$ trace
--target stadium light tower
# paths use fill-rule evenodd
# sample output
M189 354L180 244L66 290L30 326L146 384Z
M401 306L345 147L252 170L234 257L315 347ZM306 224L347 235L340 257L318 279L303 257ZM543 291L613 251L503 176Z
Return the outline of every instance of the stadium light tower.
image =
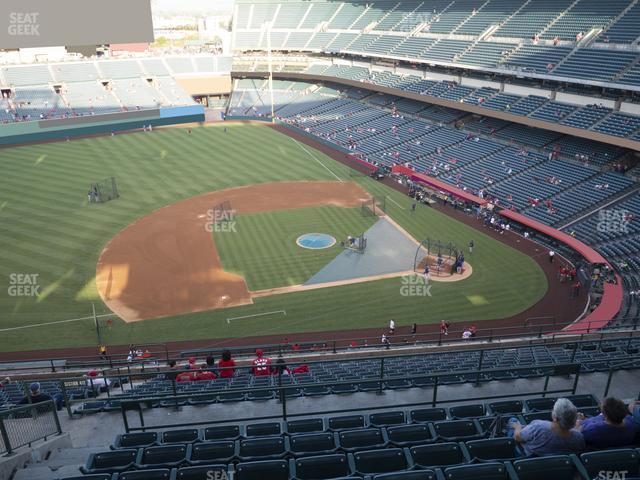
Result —
M275 112L273 90L273 70L272 63L271 40L271 34L272 22L265 22L264 26L265 26L267 37L268 70L269 74L268 80L269 84L269 88L271 107L271 122L274 123L275 121Z

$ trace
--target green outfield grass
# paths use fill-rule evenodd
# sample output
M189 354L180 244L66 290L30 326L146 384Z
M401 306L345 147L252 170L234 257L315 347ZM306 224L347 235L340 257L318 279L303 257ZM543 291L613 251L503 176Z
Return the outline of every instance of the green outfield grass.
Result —
M344 208L325 206L236 216L236 232L222 232L214 234L216 244L224 269L244 276L250 291L302 284L343 250L338 243L349 235L359 236L376 222L377 218L363 216L360 208ZM333 236L338 241L333 247L317 250L304 249L296 244L296 239L301 235L312 232L325 233Z
M401 297L399 279L261 298L249 306L128 324L115 320L112 329L103 329L108 343L150 342L384 326L392 316L399 325L430 322L503 318L521 312L542 298L547 288L545 276L532 259L426 206L411 214L409 198L367 177L349 177L349 168L271 129L252 125L227 125L228 133L221 126L195 128L191 135L179 128L0 150L0 211L0 351L97 345L93 320L69 321L91 315L93 303L99 316L108 312L98 296L94 282L96 261L105 244L126 225L160 207L201 193L254 183L293 180L355 180L374 195L387 195L387 212L417 239L429 237L464 245L473 237L477 248L468 259L475 269L470 279L454 284L433 284L431 297ZM103 205L87 205L86 194L89 184L110 175L117 178L122 198ZM9 295L14 274L37 274L38 297ZM285 309L287 317L239 320L228 325L225 318ZM290 263L285 269L264 274L288 282ZM235 270L247 269L247 263L239 258L228 260ZM256 276L251 282L267 284L269 278ZM25 329L20 327L51 322L65 322ZM280 246L277 236L269 236L268 243ZM343 233L342 226L335 226L336 235ZM286 254L281 248L268 253Z

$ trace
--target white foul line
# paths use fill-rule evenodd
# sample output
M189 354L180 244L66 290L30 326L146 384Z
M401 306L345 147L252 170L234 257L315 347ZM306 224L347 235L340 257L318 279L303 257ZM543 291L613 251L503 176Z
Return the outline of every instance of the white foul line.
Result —
M343 180L339 177L331 170L325 165L314 155L302 144L295 139L291 137L290 138L299 146L312 158L328 171L336 178L341 182L343 182Z
M390 197L388 197L389 200L399 207L399 208L404 209L404 207L402 206Z
M95 317L91 316L87 316L89 317L84 317L72 319L57 321L43 323L37 324L26 325L15 327L0 329L0 332L12 331L30 328L42 326L58 324L67 323L85 320L92 319ZM103 314L95 316L98 318L108 316L114 316L114 314Z
M285 317L286 315L286 311L284 310L280 310L278 311L274 311L248 315L236 317L227 318L226 320L228 324L230 324L232 320L242 319L255 317L260 316L264 316L278 313L282 313Z

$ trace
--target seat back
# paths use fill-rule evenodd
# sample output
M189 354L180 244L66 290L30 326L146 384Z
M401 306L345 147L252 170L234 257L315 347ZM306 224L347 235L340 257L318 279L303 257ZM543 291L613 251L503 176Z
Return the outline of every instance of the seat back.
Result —
M454 441L458 441L478 435L479 433L477 426L472 420L459 420L455 421L451 421L437 422L433 423L436 434L440 437Z
M439 443L428 445L415 446L409 449L410 454L414 463L421 466L428 467L454 465L464 463L468 460L463 453L459 444L452 442L447 443Z
M626 471L625 477L640 475L640 454L637 450L629 449L618 449L616 450L611 450L585 453L580 456L583 464L587 470L590 476L595 477L602 471Z
M183 429L179 430L174 430L166 431L162 433L162 442L166 444L171 443L190 443L194 442L199 439L199 431L196 429Z
M504 464L500 463L485 463L483 464L475 464L462 466L450 467L445 469L444 473L447 480L509 480L509 474Z
M218 441L216 442L206 442L194 444L192 448L190 460L194 462L224 463L229 461L235 454L235 441Z
M484 404L474 404L472 405L463 405L451 407L449 409L449 414L451 418L471 418L483 416L486 414L486 410Z
M578 408L589 407L598 407L598 402L593 395L589 394L584 394L580 395L572 395L565 397L568 399Z
M562 455L552 456L526 459L514 461L513 466L517 475L519 480L559 480L572 479L575 474L575 466L569 456Z
M340 447L349 449L367 447L382 445L384 442L384 438L380 429L372 428L366 428L362 429L341 431L339 434Z
M178 444L174 445L160 446L152 447L148 447L144 449L141 460L141 464L146 465L165 465L180 462L186 460L187 450L187 446L183 444Z
M249 436L258 436L279 435L281 432L281 426L279 422L269 422L271 423L250 424L246 426L246 434L249 438Z
M500 460L517 458L516 443L513 438L493 438L491 439L487 439L468 441L465 443L470 456L473 459L488 460Z
M419 471L410 471L381 474L373 476L373 480L436 480L436 475L435 471L431 470L421 470Z
M390 442L398 444L406 444L410 443L414 444L421 443L427 443L434 440L430 430L426 424L415 424L413 425L406 425L390 427L387 427L387 435Z
M158 432L136 432L134 433L129 433L120 435L116 438L115 447L118 448L136 448L150 446L154 444L158 441Z
M287 432L291 434L299 433L318 432L322 432L324 429L324 424L323 419L319 418L309 419L289 421L286 422L287 428Z
M223 440L234 439L240 436L240 427L237 425L230 425L226 426L219 426L209 427L204 430L204 440Z
M207 466L184 467L177 469L176 473L175 480L210 480L213 478L225 478L224 476L227 472L228 468L227 465L217 464L205 465Z
M369 421L370 425L374 426L378 426L393 425L402 424L406 423L404 411L395 411L393 412L388 412L374 413L369 415Z
M333 454L329 455L324 455L301 458L294 461L295 478L301 480L312 480L331 479L344 476L348 476L351 472L349 466L346 455L342 454Z
M89 457L87 467L88 470L98 470L125 467L134 463L137 459L138 451L134 449L129 449L125 450L120 450L96 453Z
M272 436L274 437L252 438L239 441L239 455L246 458L253 457L266 457L278 455L283 455L285 452L285 442L282 436Z
M393 449L375 450L358 452L353 455L356 472L364 474L383 473L398 471L406 469L408 465L407 460L402 449L398 448L391 448Z
M492 414L501 414L505 415L512 414L518 414L522 413L523 409L523 402L519 400L511 400L505 401L493 402L489 404L489 408Z
M266 461L245 462L237 465L234 477L235 480L289 480L289 470L287 462L283 460L268 460Z
M556 398L538 398L525 400L524 403L528 411L532 412L535 411L548 411L552 410L556 400Z
M336 448L334 434L330 433L313 433L309 434L294 435L290 437L290 449L294 454L298 454L310 452L323 452L333 450Z
M154 469L153 470L131 471L123 472L118 475L118 480L169 480L171 477L171 469Z
M443 408L427 408L425 409L418 409L410 411L410 417L413 422L429 422L446 420L446 410Z
M334 430L347 429L351 429L364 427L365 423L364 415L350 415L352 416L333 417L329 418L328 422L329 428Z

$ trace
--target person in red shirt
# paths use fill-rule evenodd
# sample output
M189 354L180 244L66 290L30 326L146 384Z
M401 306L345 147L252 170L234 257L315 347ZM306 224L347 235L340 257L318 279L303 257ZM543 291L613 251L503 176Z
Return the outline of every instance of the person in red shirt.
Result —
M186 371L181 373L176 376L176 382L191 382L196 380L197 378L197 372L193 371Z
M253 374L256 376L265 376L270 375L271 371L270 372L271 359L267 357L264 357L264 353L262 349L256 349L256 358L252 361L253 367Z
M196 359L195 357L191 357L188 359L188 363L187 368L190 369L197 369L196 363Z
M222 358L218 362L219 374L221 378L228 378L233 377L235 372L234 368L236 365L235 361L231 358L231 354L229 350L224 350L222 354Z
M195 380L198 381L207 381L214 380L217 378L215 374L213 372L205 370L200 370L202 371L195 372Z

